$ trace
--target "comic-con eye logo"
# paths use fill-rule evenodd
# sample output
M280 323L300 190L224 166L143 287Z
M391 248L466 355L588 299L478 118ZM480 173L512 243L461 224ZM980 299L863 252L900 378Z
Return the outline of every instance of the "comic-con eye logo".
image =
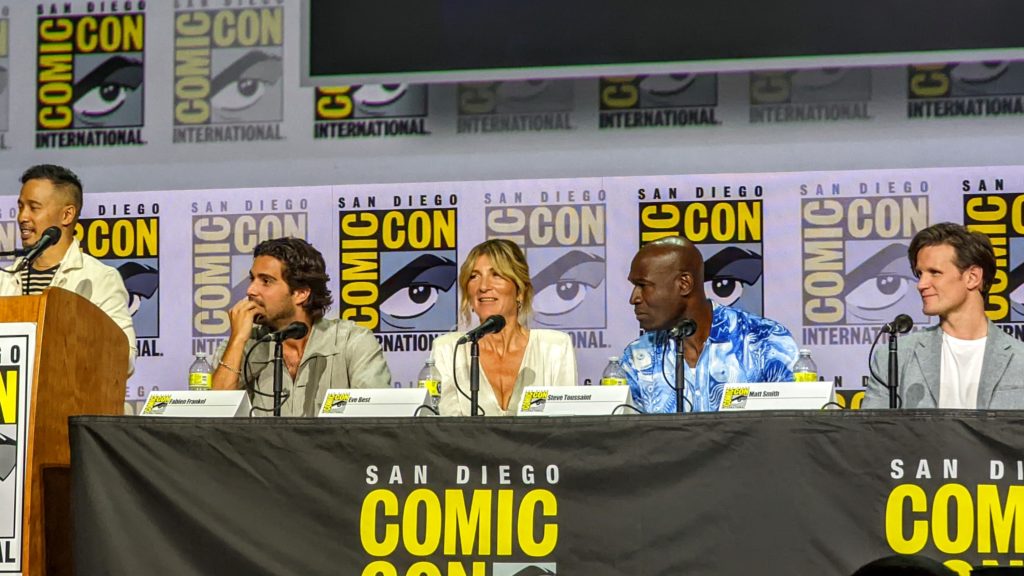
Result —
M741 409L745 407L750 394L750 390L749 387L738 387L740 388L727 387L724 392L722 404L722 409Z
M314 92L314 107L315 111L314 138L333 138L395 136L418 134L427 134L425 119L428 113L427 85L394 84L359 85L332 87L317 87Z
M570 130L574 128L570 114L575 105L573 82L564 80L524 80L526 81L465 83L457 85L458 133L465 133Z
M238 9L181 11L175 15L175 65L174 112L175 126L262 122L280 122L283 118L283 53L284 7Z
M828 68L764 72L751 72L750 77L750 123L856 120L870 120L868 109L872 87L871 68Z
M434 331L450 326L455 307L455 293L452 289L458 273L452 250L440 255L403 252L381 253L382 280L380 290L380 317L382 331Z
M602 77L599 82L600 102L600 128L630 128L697 125L715 125L720 123L716 118L716 107L718 103L717 76L713 74L675 74L668 75L613 77Z
M754 250L731 245L723 248L700 249L705 258L705 294L714 301L726 306L733 306L756 312L760 308L759 303L763 301L761 277L763 272L763 262L762 255Z
M901 198L831 198L803 200L801 212L803 224L802 240L804 318L806 324L828 324L873 325L887 321L899 314L907 314L917 322L926 321L916 289L916 280L907 259L907 252L910 240L920 230L928 226L928 199L924 196L909 196Z
M858 101L871 99L871 68L825 68L823 69L808 69L768 72L752 72L750 76L750 94L751 104L762 105L793 103Z
M143 415L152 414L160 414L164 413L172 400L172 396L167 394L151 394L147 402L142 411Z
M352 118L359 119L390 117L422 116L427 114L427 87L422 85L398 84L359 85L334 87L316 87L315 92L315 100L316 120L339 120Z
M523 398L522 404L520 408L520 412L524 412L539 413L544 411L549 394L549 391L528 391Z
M454 287L458 272L456 262L456 208L378 211L342 212L340 218L341 300L342 316L379 333L449 331L457 320L457 299Z
M996 194L964 194L964 223L969 229L985 234L992 243L996 258L996 268L993 283L986 296L986 314L993 322L1024 322L1024 215L1024 193ZM1002 181L997 181L995 189L1002 190Z
M763 314L763 284L762 205L760 200L747 201L642 203L640 211L640 245L645 244L666 236L683 236L695 244L705 260L704 287L706 296L719 304L737 307L757 315Z
M530 269L535 296L533 300L534 316L533 320L538 326L558 328L606 328L606 208L604 204L582 204L578 205L508 206L490 207L485 210L487 237L508 239L520 245L524 250Z
M908 97L913 98L951 98L1024 93L1024 65L1018 62L1000 61L979 62L910 66L908 72Z
M459 84L457 88L458 110L460 115L491 114L507 114L566 111L572 110L574 97L572 81L562 81L539 79L520 81L469 83Z
M1018 62L990 61L912 66L908 68L908 117L913 118L991 116L1011 114L1024 114L1024 64Z
M143 120L143 94L144 14L108 14L70 17L40 18L38 24L37 127L41 131L83 128L139 127Z
M340 414L344 413L350 398L350 393L330 393L325 399L322 410L322 414Z
M602 110L612 110L632 108L658 108L692 106L709 106L717 104L717 79L715 75L681 74L622 77L605 77L600 80L601 99L600 104Z
M567 250L538 248L530 251L527 259L532 270L540 270L532 277L535 293L533 302L534 320L539 326L551 327L604 328L605 322L606 288L605 284L606 268L605 248L601 246Z
M143 218L81 219L76 226L75 232L83 252L118 270L128 292L128 306L138 338L159 338L159 299L157 295L159 287L159 220L156 216Z

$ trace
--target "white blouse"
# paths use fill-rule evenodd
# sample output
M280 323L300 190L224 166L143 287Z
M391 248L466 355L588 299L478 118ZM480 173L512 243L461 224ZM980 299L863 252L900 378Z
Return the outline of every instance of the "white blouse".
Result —
M480 373L479 405L483 416L506 416L517 414L524 387L533 385L556 386L576 386L578 381L575 353L570 336L563 332L545 329L531 329L519 372L506 411L502 409L482 367ZM458 391L453 373L453 358L456 342L464 333L449 333L437 338L433 343L431 355L441 376L441 394L439 409L442 416L470 416L470 342L459 347L455 368L458 384L465 396Z

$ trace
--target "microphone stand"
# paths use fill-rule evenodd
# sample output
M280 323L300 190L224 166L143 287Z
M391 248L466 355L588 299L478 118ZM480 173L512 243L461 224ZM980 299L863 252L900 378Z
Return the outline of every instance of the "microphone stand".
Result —
M479 380L480 376L479 371L479 353L478 338L475 337L471 339L471 354L470 377L470 390L471 416L479 416L479 389L480 385Z
M888 381L889 403L889 408L893 409L897 408L897 392L899 384L898 365L898 356L897 331L893 329L889 331L889 341L888 348L889 352L888 359Z
M273 360L274 366L273 393L273 413L275 417L281 417L281 400L283 392L283 340L276 340Z
M676 348L676 357L675 374L676 386L675 391L676 393L677 413L685 413L684 399L685 385L685 371L684 344L686 336L681 330L675 338Z

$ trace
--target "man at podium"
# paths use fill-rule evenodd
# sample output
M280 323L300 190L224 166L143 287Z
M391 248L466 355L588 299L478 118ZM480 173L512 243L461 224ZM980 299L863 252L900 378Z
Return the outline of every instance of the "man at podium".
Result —
M83 189L79 179L72 171L60 166L45 164L31 167L20 178L22 185L18 201L18 223L23 247L29 251L24 258L19 258L9 270L17 272L0 274L0 296L35 295L52 286L69 290L89 300L107 314L125 333L129 344L128 375L132 373L137 350L136 338L131 316L127 308L128 296L123 281L117 270L84 253L74 234L83 204Z
M274 340L282 341L282 398L280 406L282 416L314 416L324 400L328 389L391 387L391 375L379 344L371 331L348 320L324 318L332 300L328 287L329 278L323 257L312 245L299 238L281 238L263 241L255 248L247 296L230 309L231 335L215 352L213 382L214 389L248 389L253 396L252 403L257 415L268 415L273 412Z

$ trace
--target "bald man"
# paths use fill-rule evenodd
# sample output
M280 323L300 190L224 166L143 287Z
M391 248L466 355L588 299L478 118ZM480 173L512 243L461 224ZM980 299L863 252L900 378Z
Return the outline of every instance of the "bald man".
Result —
M677 237L668 237L643 246L633 259L628 279L634 285L629 299L644 335L627 345L623 353L622 362L636 407L648 413L676 413L675 372L676 346L668 331L687 318L696 323L696 332L684 341L685 376L684 412L717 411L726 383L793 381L791 367L798 356L798 347L790 332L781 324L738 309L711 302L704 294L704 261L698 249L690 241Z

